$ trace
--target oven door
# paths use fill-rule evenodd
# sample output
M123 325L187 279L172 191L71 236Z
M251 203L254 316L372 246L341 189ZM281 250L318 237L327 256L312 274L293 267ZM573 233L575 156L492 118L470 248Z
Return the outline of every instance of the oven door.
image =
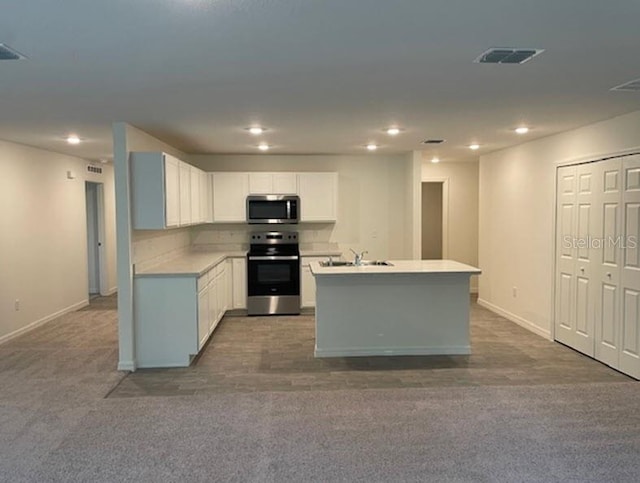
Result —
M300 261L299 256L295 255L289 256L280 256L276 255L268 256L258 256L248 255L248 296L300 296Z

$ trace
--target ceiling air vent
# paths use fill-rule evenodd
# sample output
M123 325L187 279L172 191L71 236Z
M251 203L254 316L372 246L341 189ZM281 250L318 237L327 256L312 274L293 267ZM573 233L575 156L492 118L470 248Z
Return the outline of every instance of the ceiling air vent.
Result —
M423 140L422 144L440 144L444 142L446 140L442 139L428 139L424 141Z
M6 44L0 43L0 60L21 60L26 59L26 57L8 46Z
M630 81L610 89L612 91L627 91L636 92L640 91L640 79L635 79L637 80Z
M544 49L507 48L491 48L483 53L473 61L475 63L513 64L523 64L544 51Z
M97 166L92 165L88 165L87 167L87 171L91 173L100 174L102 174L102 168Z

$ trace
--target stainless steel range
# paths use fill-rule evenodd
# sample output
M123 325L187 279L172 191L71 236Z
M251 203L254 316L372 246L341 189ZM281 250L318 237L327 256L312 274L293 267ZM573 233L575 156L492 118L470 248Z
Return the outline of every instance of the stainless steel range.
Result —
M248 291L247 308L250 315L300 314L300 257L297 232L272 232L255 232L251 234L250 243L250 249L247 255L248 278Z

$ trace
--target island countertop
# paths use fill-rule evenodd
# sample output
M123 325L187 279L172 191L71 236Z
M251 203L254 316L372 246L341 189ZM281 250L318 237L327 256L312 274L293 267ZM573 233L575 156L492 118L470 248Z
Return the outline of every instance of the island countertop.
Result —
M318 262L309 263L311 271L314 276L339 275L393 274L409 274L452 273L476 275L482 273L479 268L468 265L452 260L387 260L392 265L380 265L342 266L324 267Z

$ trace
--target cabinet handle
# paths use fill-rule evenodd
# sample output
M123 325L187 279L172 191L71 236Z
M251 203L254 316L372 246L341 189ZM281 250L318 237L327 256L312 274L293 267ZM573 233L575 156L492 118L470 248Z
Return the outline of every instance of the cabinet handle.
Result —
M606 275L607 277L611 278L611 274L612 276L611 272L607 272Z
M582 267L581 266L580 271L584 273L585 269L586 268Z

